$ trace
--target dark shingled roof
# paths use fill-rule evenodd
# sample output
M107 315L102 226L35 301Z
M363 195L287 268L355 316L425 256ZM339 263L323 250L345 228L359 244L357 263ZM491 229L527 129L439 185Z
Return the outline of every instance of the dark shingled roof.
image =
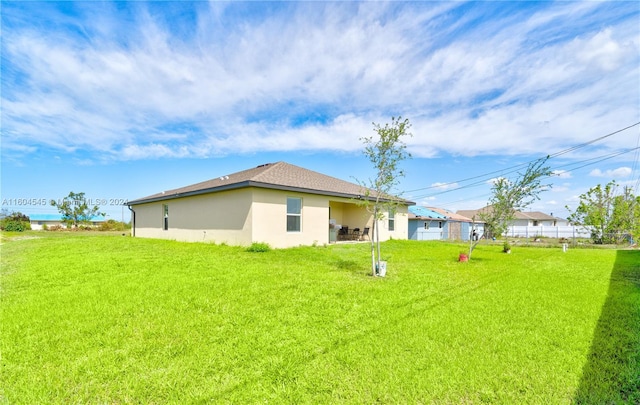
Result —
M155 194L128 202L128 205L133 205L194 195L204 194L249 187L269 188L273 189L295 191L308 193L350 198L364 197L366 189L362 186L283 162L265 164L246 170L187 186ZM408 205L414 205L411 201L401 199L399 200ZM375 198L375 192L370 190L370 196Z

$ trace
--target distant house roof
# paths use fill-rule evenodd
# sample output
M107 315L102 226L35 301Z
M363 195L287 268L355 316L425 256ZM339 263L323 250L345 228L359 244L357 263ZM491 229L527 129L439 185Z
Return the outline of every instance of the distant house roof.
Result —
M472 222L472 220L468 218L445 209L436 207L413 206L409 208L409 219L444 219L459 222Z
M62 219L61 215L57 214L30 214L29 217L30 221L62 221Z
M556 217L537 211L527 212L521 212L517 211L516 214L516 218L519 219L528 219L541 221L539 220L553 220L557 219Z
M446 216L426 207L420 206L410 206L409 209L409 219L430 219L445 220Z
M428 207L432 210L436 212L440 213L444 215L449 219L454 221L463 222L472 222L472 219L471 219L467 217L453 212L442 208L432 207Z
M177 198L243 188L250 187L277 189L349 198L364 198L366 188L358 185L284 162L278 162L260 165L254 168L218 177L213 179L183 187L158 193L128 202L128 205L134 205ZM400 199L401 202L407 205L414 205L411 201ZM371 190L369 198L375 198L376 194ZM395 197L386 196L388 200Z
M30 221L50 221L63 222L63 217L59 214L28 214ZM94 222L101 222L106 220L101 216L90 217L89 221Z
M561 219L538 211L525 212L515 211L515 219L521 219L541 221L548 220L554 220ZM479 213L484 212L492 208L488 206L480 209L472 210L458 210L457 213L459 215L470 218L476 217L476 220L479 220L478 215Z

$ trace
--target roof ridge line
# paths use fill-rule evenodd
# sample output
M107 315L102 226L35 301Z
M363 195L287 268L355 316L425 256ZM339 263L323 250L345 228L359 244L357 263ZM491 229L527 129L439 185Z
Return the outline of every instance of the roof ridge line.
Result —
M256 166L255 170L256 169L264 168L253 176L248 180L253 181L257 181L256 178L257 178L272 170L277 166L281 166L281 164L286 162L280 161L276 161L278 162L272 162L266 163ZM247 169L250 170L252 169Z

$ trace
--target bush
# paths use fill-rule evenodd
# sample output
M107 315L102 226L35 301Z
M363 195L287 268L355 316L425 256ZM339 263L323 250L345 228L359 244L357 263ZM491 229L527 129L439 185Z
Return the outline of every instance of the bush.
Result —
M30 224L29 222L18 221L12 220L8 219L10 220L3 220L0 226L1 229L5 231L16 232L22 232L26 230L30 230L31 229Z
M250 252L258 253L267 252L271 250L271 248L269 244L265 243L259 243L255 242L251 244L251 246L247 248L247 251Z
M7 231L16 232L21 232L31 229L30 222L30 218L26 215L19 212L13 212L7 215L3 209L0 222L0 229Z
M103 222L99 225L98 230L103 231L122 231L126 229L126 224L122 222L114 220L115 219L110 219L104 222Z

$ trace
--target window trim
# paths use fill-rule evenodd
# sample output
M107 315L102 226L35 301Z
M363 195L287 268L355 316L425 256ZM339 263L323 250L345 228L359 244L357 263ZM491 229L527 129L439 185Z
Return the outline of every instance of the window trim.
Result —
M163 231L168 231L169 229L169 205L167 204L162 204L162 227Z
M302 225L303 203L303 197L292 197L286 196L286 233L302 233ZM299 212L297 213L293 212L289 212L289 200L299 200ZM298 225L298 230L289 230L289 217L295 218L299 218Z

